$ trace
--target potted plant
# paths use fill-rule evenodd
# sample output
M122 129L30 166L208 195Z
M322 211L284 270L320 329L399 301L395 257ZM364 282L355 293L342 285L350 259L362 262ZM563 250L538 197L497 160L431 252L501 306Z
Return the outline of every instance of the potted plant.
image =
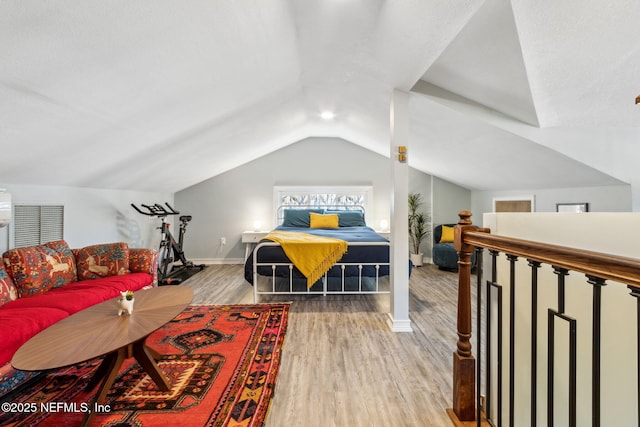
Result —
M133 311L133 305L135 300L133 291L129 290L121 292L121 296L118 301L118 305L119 309L118 314L120 316L124 313L131 315Z
M414 266L422 266L423 254L420 247L423 239L429 234L428 225L428 216L418 210L422 205L422 197L420 193L410 193L408 197L409 214L408 219L409 235L411 250L410 257L411 261Z

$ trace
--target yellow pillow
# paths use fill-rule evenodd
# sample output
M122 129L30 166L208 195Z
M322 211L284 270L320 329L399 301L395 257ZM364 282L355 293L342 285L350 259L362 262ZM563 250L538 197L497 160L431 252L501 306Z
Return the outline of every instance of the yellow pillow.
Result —
M338 214L322 214L310 213L310 228L339 228L339 218Z
M441 229L441 237L439 243L452 242L454 242L454 228L452 227L446 226L442 226Z

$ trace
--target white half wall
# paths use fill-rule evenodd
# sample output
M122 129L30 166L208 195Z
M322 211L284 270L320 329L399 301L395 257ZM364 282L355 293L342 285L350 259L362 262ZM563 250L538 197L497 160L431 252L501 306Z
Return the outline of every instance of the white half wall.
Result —
M515 213L485 214L481 225L490 228L492 234L541 242L640 259L640 248L636 242L640 232L640 213L597 213ZM602 289L601 398L601 422L603 426L629 427L638 425L637 402L637 302L626 286L608 280ZM577 346L577 425L591 425L591 370L593 287L582 273L570 272L566 279L566 315L576 320ZM521 258L516 263L515 323L516 359L515 371L516 399L515 425L530 425L531 327L531 270L526 259ZM538 272L538 331L537 350L538 420L546 419L547 391L547 341L548 309L558 310L558 293L557 276L549 265L543 265ZM555 383L556 420L567 420L568 360L568 330L566 321L556 320ZM506 303L509 299L509 263L502 253L499 258L497 283L503 287L504 359L503 373L508 380L508 361L509 311ZM490 280L489 255L485 250L484 259L484 277Z

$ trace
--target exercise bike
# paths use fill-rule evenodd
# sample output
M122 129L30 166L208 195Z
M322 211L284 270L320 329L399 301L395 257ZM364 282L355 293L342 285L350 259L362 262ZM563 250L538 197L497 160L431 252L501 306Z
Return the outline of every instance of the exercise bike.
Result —
M194 270L201 271L205 265L194 265L193 262L187 260L183 250L183 243L187 225L192 219L192 215L187 215L179 216L180 223L178 240L177 243L170 231L170 225L166 220L167 216L172 215L178 215L181 213L175 210L172 206L165 202L166 207L159 204L150 205L140 204L144 210L132 203L131 205L138 213L148 216L155 216L162 220L160 227L162 237L160 242L158 254L158 277L159 285L171 285L180 284L186 275L187 278L192 274ZM177 268L173 268L174 261L180 261L181 265Z

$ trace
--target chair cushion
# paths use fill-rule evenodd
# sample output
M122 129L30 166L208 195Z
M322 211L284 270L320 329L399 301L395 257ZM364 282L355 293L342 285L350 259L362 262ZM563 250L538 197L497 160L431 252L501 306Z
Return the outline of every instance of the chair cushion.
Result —
M458 269L458 255L452 243L448 242L449 243L440 243L433 246L432 251L432 259L434 264L440 267L450 269Z
M442 228L441 235L439 242L440 243L444 243L453 242L454 240L454 228L449 226L444 226L443 224Z

